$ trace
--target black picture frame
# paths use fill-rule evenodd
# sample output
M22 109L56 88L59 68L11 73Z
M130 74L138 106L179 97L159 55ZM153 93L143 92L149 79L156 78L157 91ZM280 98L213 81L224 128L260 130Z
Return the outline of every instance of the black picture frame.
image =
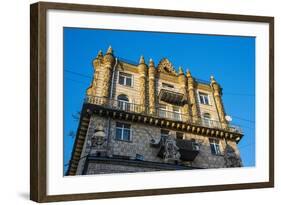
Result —
M30 134L30 199L39 202L45 202L94 199L122 197L127 197L185 193L245 189L274 187L274 17L227 14L196 12L178 11L153 9L133 8L117 7L90 5L74 4L40 2L30 5L30 94ZM47 34L46 14L49 9L56 10L94 12L132 14L165 17L163 16L186 18L212 19L221 20L255 22L261 22L269 24L269 103L269 131L268 135L269 139L269 180L265 182L250 183L204 186L168 188L158 189L122 191L95 193L60 195L47 195L47 170L46 166L47 162L46 152L47 130L46 121L47 111L47 81L46 76L47 72L46 61L46 44Z

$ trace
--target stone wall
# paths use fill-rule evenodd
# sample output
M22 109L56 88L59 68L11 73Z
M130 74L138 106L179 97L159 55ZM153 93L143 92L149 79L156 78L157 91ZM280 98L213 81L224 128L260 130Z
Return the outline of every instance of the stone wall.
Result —
M125 122L127 123L131 124L131 128L132 132L130 141L122 141L116 139L115 134L116 121L120 122L124 122L112 119L111 118L109 123L108 118L94 115L91 118L82 153L82 157L90 153L90 140L97 125L103 125L107 136L108 132L108 122L111 128L109 133L108 150L108 157L121 156L129 158L127 159L135 160L137 154L142 155L144 161L154 162L159 163L164 163L163 159L158 157L157 154L159 150L150 146L150 142L153 137L157 142L160 138L161 129L160 127L150 126L144 124L132 122ZM186 162L186 164L194 167L205 168L217 168L226 167L224 156L224 149L226 145L225 141L219 138L219 144L222 155L212 155L209 141L209 137L193 134L185 132L183 133L184 139L189 140L193 139L200 144L200 151L193 162ZM79 161L79 165L77 170L77 174L82 174L85 163L85 157ZM237 155L239 156L239 152L236 143L232 141L226 142L235 150ZM108 170L120 169L122 173L123 167L114 167L110 168L110 165L102 165L103 166L98 169L102 170L109 166ZM135 168L128 168L128 172L133 171ZM176 136L176 131L172 131L173 135ZM90 165L93 166L101 166L101 165Z

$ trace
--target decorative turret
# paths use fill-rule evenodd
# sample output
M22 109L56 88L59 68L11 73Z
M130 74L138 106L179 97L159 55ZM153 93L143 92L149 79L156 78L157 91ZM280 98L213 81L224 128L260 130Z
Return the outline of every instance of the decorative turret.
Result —
M147 68L147 64L146 66L144 58L145 57L141 56L139 62L138 69L140 76L140 80L139 78L140 84L139 88L140 94L140 104L144 107L141 110L142 112L145 111L146 107L146 82Z
M154 63L152 59L150 59L149 64L149 110L150 114L154 114L156 110L155 109L156 104L155 103L155 95L156 97L155 92L155 68Z
M197 105L196 100L196 96L194 86L194 80L189 70L187 70L187 85L189 86L187 86L190 102L192 117L193 122L198 122L199 111Z
M186 83L187 85L187 80L185 75L184 74L182 67L179 67L178 78L178 80L180 85L180 89L181 91L184 95L184 99L182 111L183 111L184 116L186 116L186 119L184 120L188 121L190 120L190 116L188 100L187 101L188 97L187 87Z
M103 58L103 65L100 71L104 77L103 76L103 81L101 82L102 86L101 87L101 96L105 98L105 103L106 103L108 96L109 98L109 93L111 77L113 68L115 61L115 59L113 55L113 50L111 46L109 46L109 47L106 54Z
M211 77L211 84L210 84L212 88L215 102L218 112L220 120L224 129L225 128L227 127L227 122L225 118L225 113L223 105L221 96L222 94L222 90L220 86L216 81L212 75Z
M94 60L93 63L94 69L95 69L101 65L102 63L103 58L103 54L101 50L97 53L99 54L97 56Z
M180 65L179 70L178 74L180 75L183 75L184 74L183 71L182 67Z
M93 68L95 72L92 80L91 84L87 90L86 93L88 96L92 96L97 95L96 88L97 90L98 77L100 70L102 66L103 60L103 54L101 50L100 49L96 57L93 61Z
M106 53L106 54L103 59L104 64L109 64L110 66L114 66L113 65L115 61L115 59L113 55L113 50L111 46L110 45Z

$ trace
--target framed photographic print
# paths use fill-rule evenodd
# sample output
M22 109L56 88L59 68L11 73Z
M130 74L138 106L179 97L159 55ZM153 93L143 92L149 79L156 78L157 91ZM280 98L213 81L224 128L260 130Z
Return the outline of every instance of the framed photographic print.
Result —
M109 198L243 189L274 187L274 17L180 11L40 2L31 5L30 31L31 93L31 136L30 199L39 202Z

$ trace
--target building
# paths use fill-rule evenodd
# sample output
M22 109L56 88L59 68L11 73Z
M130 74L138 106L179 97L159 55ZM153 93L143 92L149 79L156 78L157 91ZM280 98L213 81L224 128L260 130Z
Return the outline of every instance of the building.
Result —
M91 85L87 90L82 110L78 129L67 174L70 175L133 172L213 168L240 167L242 163L237 145L243 136L242 130L238 127L231 125L225 112L222 100L222 88L211 75L210 82L205 82L194 78L188 70L185 74L180 66L177 72L167 58L162 59L156 67L152 59L146 64L144 57L140 57L139 64L129 63L114 56L112 48L110 46L105 55L100 51L93 61L94 75Z

